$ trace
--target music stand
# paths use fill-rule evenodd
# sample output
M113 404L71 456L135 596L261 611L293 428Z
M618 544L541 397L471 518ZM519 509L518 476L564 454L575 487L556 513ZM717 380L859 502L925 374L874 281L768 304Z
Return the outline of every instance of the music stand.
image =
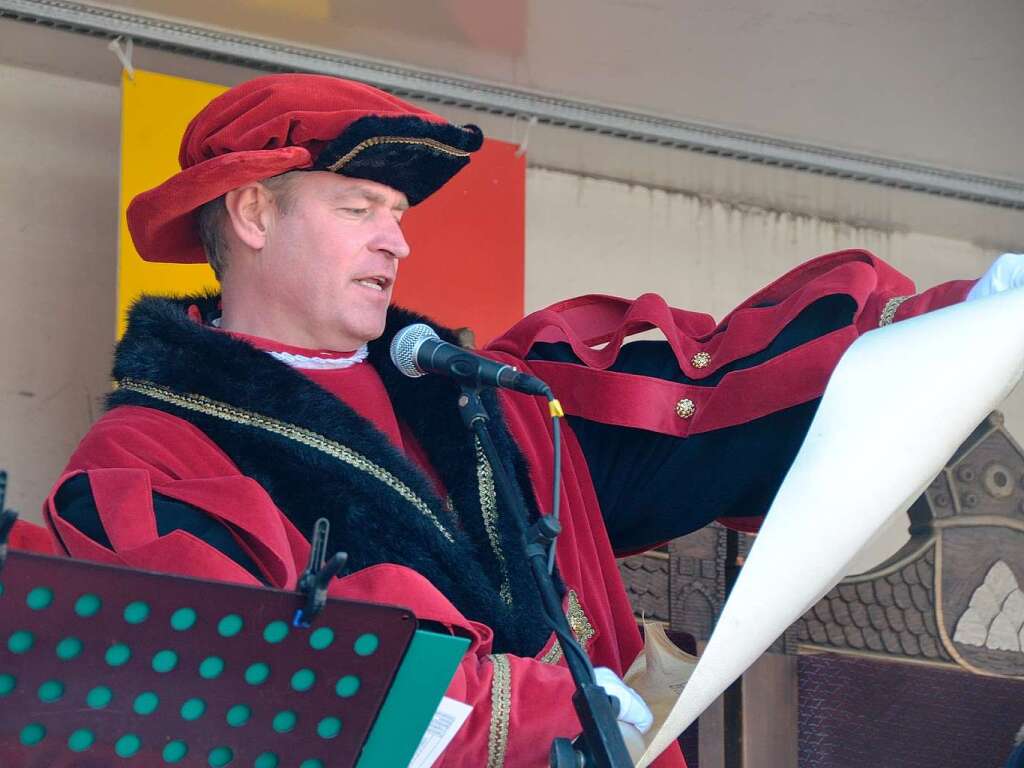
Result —
M462 639L416 631L416 619L408 609L331 599L310 628L293 627L292 620L305 597L296 593L159 574L11 550L0 572L0 765L37 766L254 766L258 768L401 765L401 754L411 757L468 643ZM404 682L392 715L375 723L401 664ZM415 631L417 636L408 665L402 665Z

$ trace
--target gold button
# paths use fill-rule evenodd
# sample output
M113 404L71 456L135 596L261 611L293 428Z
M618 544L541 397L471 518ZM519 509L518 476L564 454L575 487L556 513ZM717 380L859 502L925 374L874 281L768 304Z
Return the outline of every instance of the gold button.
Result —
M691 362L692 366L697 369L702 369L708 366L711 361L711 355L708 353L703 351L697 353L692 357Z
M683 419L688 419L693 416L696 410L696 407L693 401L687 398L683 398L676 403L675 410L677 416Z

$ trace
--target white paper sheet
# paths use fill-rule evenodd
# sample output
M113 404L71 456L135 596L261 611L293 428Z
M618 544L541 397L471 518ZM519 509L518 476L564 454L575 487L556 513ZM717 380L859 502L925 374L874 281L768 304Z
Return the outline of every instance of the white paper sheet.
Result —
M693 721L781 635L786 628L840 581L872 538L923 491L956 449L992 409L996 408L1019 380L1024 369L1024 289L959 304L875 330L860 337L846 352L833 374L803 444L774 501L699 662L663 727L657 732L637 765L646 766Z
M410 763L408 768L429 768L434 764L465 722L472 710L472 706L445 696L441 701Z

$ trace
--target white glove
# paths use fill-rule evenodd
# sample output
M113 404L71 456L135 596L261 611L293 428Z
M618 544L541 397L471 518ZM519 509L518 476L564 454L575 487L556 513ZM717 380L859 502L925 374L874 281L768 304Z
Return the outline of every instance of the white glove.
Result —
M996 259L986 272L971 289L966 297L968 301L993 295L1008 290L1024 287L1024 253L1004 253Z
M649 730L653 723L653 714L640 695L627 685L610 669L606 667L598 667L594 669L596 683L603 688L608 695L616 699L619 704L618 720L634 726L641 734Z

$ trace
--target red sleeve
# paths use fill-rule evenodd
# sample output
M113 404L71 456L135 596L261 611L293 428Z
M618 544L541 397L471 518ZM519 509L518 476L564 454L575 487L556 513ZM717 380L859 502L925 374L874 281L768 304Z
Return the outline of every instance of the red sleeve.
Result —
M642 429L680 437L734 426L818 398L839 358L858 335L892 319L901 319L964 300L973 281L954 281L916 295L912 280L866 250L848 250L822 256L799 266L747 299L718 324L708 315L669 307L661 297L650 293L633 300L593 294L564 301L527 316L488 347L492 352L525 361L536 343L565 342L583 365L545 360L530 360L527 368L551 385L568 414L602 423ZM786 326L815 301L833 295L849 295L855 307L851 323L752 367L728 371L713 387L701 382L768 347ZM663 333L682 374L693 383L683 383L613 369L626 337L655 328Z
M717 324L709 315L670 308L661 297L649 293L631 301L608 296L585 296L558 303L528 316L490 346L491 351L521 365L550 384L568 414L602 430L585 427L593 435L586 461L598 460L595 484L612 490L600 495L605 521L622 522L612 542L628 551L636 548L624 532L639 530L643 547L701 526L716 503L695 493L684 522L672 498L648 498L663 485L671 495L686 493L678 477L733 477L736 493L740 510L721 505L717 513L739 514L750 508L750 518L729 517L730 525L755 531L763 513L761 499L769 499L788 466L782 452L773 457L780 471L752 473L741 450L729 450L723 443L731 439L737 449L771 439L757 430L770 417L777 419L819 399L841 355L860 334L886 324L964 300L973 281L954 281L917 294L911 280L867 251L851 250L826 255L799 266L744 301ZM665 365L654 372L630 365L640 356L622 353L627 336L654 328L665 336ZM705 439L718 447L719 462L710 466L712 451L699 451L703 464L668 460L684 443L693 446ZM794 418L780 443L795 451L802 439L801 421ZM619 426L687 440L632 440ZM794 328L803 328L812 314L821 327L790 344ZM675 468L684 474L660 485L652 467ZM645 495L637 493L636 477L646 478ZM631 461L645 464L644 471L630 472ZM638 524L637 509L652 525ZM600 479L605 475L621 478L615 482Z
M255 577L224 554L188 532L178 530L159 536L152 503L154 492L190 504L228 528L238 543L257 565L265 578L273 587L290 588L296 583L296 550L308 547L258 483L242 475L227 456L198 429L178 418L152 409L131 406L115 408L100 419L83 439L44 505L43 513L61 549L76 557L143 569L250 584L260 583ZM107 547L60 516L56 500L63 483L83 473L87 475Z
M8 544L10 548L42 554L53 555L57 553L53 540L46 529L41 526L19 519L15 523L9 535Z

